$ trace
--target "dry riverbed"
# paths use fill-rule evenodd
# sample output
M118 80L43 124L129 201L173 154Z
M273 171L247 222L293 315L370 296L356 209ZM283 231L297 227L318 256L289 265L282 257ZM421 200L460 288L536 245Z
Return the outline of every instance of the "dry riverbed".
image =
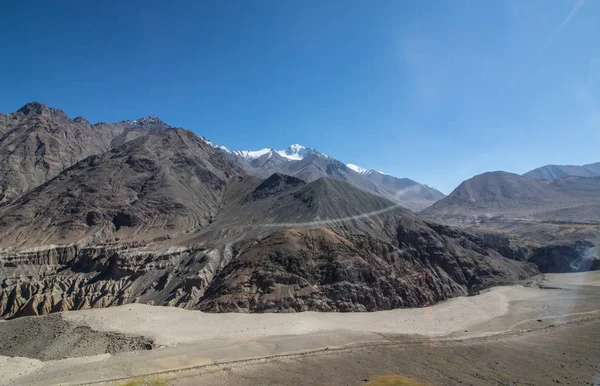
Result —
M594 384L600 360L600 272L587 273L546 275L539 287L512 286L496 287L477 296L457 298L431 307L353 314L308 312L293 314L209 314L181 309L134 304L111 308L77 311L38 317L21 318L0 323L0 384L77 384L89 382L108 382L118 385L134 377L141 381L159 378L171 384L363 384L382 374L396 374L412 377L429 384Z

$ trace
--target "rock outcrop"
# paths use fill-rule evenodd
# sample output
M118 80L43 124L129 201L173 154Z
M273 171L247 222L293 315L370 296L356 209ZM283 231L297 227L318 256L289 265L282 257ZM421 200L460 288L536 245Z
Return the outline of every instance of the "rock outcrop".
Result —
M580 272L600 269L600 256L599 251L596 245L590 241L586 240L581 240L571 243L557 242L544 246L535 249L530 261L537 264L541 272L548 273L573 272Z

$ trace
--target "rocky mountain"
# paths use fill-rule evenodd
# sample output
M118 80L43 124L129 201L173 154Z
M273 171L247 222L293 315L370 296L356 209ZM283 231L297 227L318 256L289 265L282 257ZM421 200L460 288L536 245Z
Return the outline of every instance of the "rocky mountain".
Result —
M548 165L535 169L523 174L524 177L538 179L549 180L553 180L571 176L588 177L600 177L600 162L594 163L579 166L573 165Z
M310 310L331 311L367 311L426 305L492 285L522 279L540 272L527 259L529 249L498 237L485 237L424 219L399 205L398 190L410 190L414 182L358 171L313 149L299 146L257 153L224 151L186 130L172 128L154 117L116 123L89 124L84 118L69 119L62 111L31 103L16 113L0 116L2 158L0 163L4 200L0 210L0 318L7 318L136 302L214 311L281 312ZM418 192L420 200L437 199L425 190Z
M596 211L585 209L600 204L600 178L569 177L555 180L540 180L522 177L516 174L501 172L489 172L474 177L460 184L450 195L434 204L420 213L425 216L448 220L457 219L468 219L474 217L486 217L501 216L513 218L543 219L547 221L563 221L600 222Z
M506 258L502 249L472 234L450 227L424 221L413 213L389 201L339 181L324 178L308 183L294 177L276 174L256 185L243 176L231 177L225 193L234 185L239 194L216 212L211 221L188 232L176 233L190 221L184 210L170 219L177 226L172 235L141 240L138 233L131 231L120 233L119 225L144 231L171 213L162 213L150 204L141 205L138 211L129 210L141 222L125 225L119 220L109 231L122 237L104 242L92 241L75 227L70 245L50 245L35 241L36 248L4 250L0 256L2 279L0 287L0 315L5 318L92 307L103 307L131 302L168 305L208 311L281 312L310 310L331 311L369 311L429 304L498 283L522 279L539 272L535 266L511 255ZM118 182L110 191L127 190L132 178L112 178ZM42 206L40 201L23 199L21 211L29 205ZM180 149L183 140L174 141L183 133L175 130L172 145ZM163 154L166 149L148 146L145 151ZM59 189L46 184L42 190L48 192ZM132 169L131 173L145 175L145 169ZM27 222L19 234L25 235L25 227L37 226ZM214 180L198 182L210 186ZM153 209L148 217L146 207ZM115 212L103 211L109 217ZM167 133L156 136L163 140ZM110 153L120 154L125 148ZM64 181L77 179L71 175ZM45 243L61 241L53 238ZM29 235L41 232L36 228ZM209 154L211 150L199 148Z
M100 123L95 125L100 130L105 130L106 127L115 126L119 128L120 134L111 140L111 147L116 147L141 136L151 133L158 133L173 128L154 116L148 116L150 117L145 117L135 120L126 120L116 124L112 124Z
M4 205L14 198L54 177L77 162L91 155L104 153L113 147L148 132L166 129L167 125L152 117L134 121L125 121L115 124L100 123L92 125L85 118L79 117L71 119L61 110L50 108L40 103L34 102L24 106L16 112L6 115L0 115L0 205Z
M256 151L238 150L230 150L222 146L214 146L221 149L244 166L245 170L250 174L264 178L274 173L280 173L295 176L309 182L314 181L322 177L326 177L349 183L361 189L389 199L412 210L418 211L428 206L446 195L430 187L406 178L398 178L376 171L363 169L351 164L347 165L312 148L308 148L298 144L294 144L283 150L276 150L267 148Z
M0 225L3 237L0 247L33 247L41 245L75 243L87 238L94 242L103 243L115 239L137 240L144 238L172 236L178 232L192 231L207 225L216 213L229 181L233 176L244 175L242 170L191 132L180 129L170 129L139 137L100 155L90 156L62 172L58 176L0 208Z
M575 272L600 268L600 177L568 177L550 180L529 178L505 172L491 172L476 176L464 182L448 196L421 212L424 217L431 218L451 224L463 226L477 233L507 234L517 238L519 243L527 245L530 250L528 260L535 263L544 272Z

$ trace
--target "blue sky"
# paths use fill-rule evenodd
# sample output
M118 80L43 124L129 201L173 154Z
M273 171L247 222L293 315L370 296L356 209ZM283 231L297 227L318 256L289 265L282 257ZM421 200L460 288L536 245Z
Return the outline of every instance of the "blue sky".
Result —
M210 1L127 1L15 1L6 3L0 13L0 112L11 112L34 100L65 110L71 117L84 116L93 122L132 119L154 114L170 124L184 127L232 149L284 148L295 142L313 147L340 160L434 185L447 194L463 180L489 170L503 170L521 173L547 163L578 164L600 161L600 0L394 1L286 1L270 0Z

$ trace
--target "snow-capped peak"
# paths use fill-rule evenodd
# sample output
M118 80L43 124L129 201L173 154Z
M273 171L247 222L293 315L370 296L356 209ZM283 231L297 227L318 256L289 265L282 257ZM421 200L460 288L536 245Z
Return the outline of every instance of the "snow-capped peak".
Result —
M234 150L229 152L239 157L247 159L255 159L260 157L273 151L273 149L269 148L264 148L256 151L242 150Z
M347 164L346 166L356 172L360 174L368 174L371 170L363 168L353 164Z
M271 156L275 153L284 158L295 161L301 160L311 154L317 154L323 157L329 157L312 148L309 148L299 144L293 144L287 148L282 150L275 150L271 148L264 148L256 151L244 150L231 150L223 146L215 144L202 136L202 140L214 148L217 148L236 156L248 160L253 160L268 154Z
M391 175L377 170L370 169L366 169L356 165L352 164L347 164L346 166L356 172L363 175L367 175L367 176L373 173L378 173L384 175L390 176Z
M276 151L279 155L285 158L292 160L301 160L314 151L314 150L298 144L293 144L286 149Z
M211 141L206 138L201 136L200 138L206 143L210 146L214 148L222 150L228 153L231 153L231 150L230 150L226 147L222 145L219 145L215 144Z

